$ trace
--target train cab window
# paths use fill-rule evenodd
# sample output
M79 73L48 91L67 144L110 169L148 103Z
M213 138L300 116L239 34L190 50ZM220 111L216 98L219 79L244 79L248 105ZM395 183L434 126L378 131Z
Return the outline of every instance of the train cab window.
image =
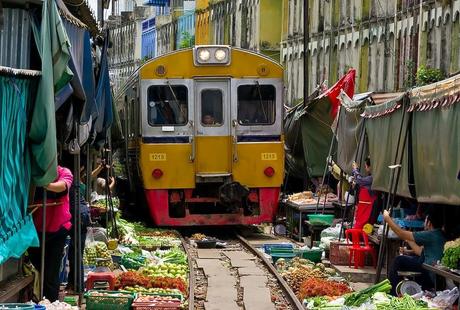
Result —
M223 122L223 95L221 90L217 89L205 89L201 91L201 122L203 126L211 127L216 126L222 126Z
M151 126L176 125L182 126L187 124L188 120L188 96L187 87L183 85L157 85L148 87L148 121Z
M238 111L238 123L243 126L260 125L270 125L274 124L275 120L276 96L276 88L272 85L261 85L258 84L254 85L242 85L237 88Z

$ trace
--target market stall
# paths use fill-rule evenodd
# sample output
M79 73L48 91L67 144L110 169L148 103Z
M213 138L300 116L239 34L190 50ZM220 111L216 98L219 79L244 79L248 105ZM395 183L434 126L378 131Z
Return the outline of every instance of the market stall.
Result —
M190 293L190 278L189 261L180 235L174 231L149 228L139 223L132 223L118 217L117 226L119 234L119 240L97 241L95 240L104 240L104 230L97 229L87 237L87 242L83 259L87 277L85 298L86 302L86 309L97 309L102 306L107 307L111 305L123 304L127 310L130 307L148 309L162 306L177 309L187 307ZM101 287L96 287L97 283L106 283Z
M304 226L307 225L311 233L317 230L315 226L321 226L320 230L330 226L334 217L334 207L331 203L337 201L337 196L331 193L327 193L319 198L315 197L311 191L305 191L303 192L289 195L287 199L282 202L286 211L286 219L288 227L288 232L291 238L297 237L300 242L304 236ZM317 223L317 225L309 221L311 216L308 215L313 215L319 213L333 216L327 216L329 222L323 223ZM303 216L307 215L307 219Z

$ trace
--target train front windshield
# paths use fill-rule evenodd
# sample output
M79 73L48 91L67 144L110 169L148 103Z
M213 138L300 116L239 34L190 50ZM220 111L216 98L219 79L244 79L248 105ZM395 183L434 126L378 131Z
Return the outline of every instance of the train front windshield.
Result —
M176 125L182 126L187 124L188 120L188 108L187 87L183 85L157 85L148 87L148 121L151 126Z
M243 85L239 86L237 91L238 101L238 120L239 124L244 126L259 125L271 125L275 123L276 95L276 91L273 85L257 85Z

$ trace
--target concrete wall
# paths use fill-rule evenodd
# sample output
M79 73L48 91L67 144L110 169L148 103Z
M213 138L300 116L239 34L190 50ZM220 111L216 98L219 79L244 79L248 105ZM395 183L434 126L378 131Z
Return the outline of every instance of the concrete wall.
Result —
M460 71L460 27L459 22L460 0L427 1L413 0L390 0L386 1L372 0L310 0L310 40L306 59L309 63L309 91L326 80L330 86L352 66L357 70L356 91L389 91L405 89L414 77L417 68L422 64L440 68L447 75ZM283 6L284 12L282 24L281 61L286 68L287 94L288 102L294 102L303 97L303 71L302 64L304 60L303 49L303 0L284 0Z

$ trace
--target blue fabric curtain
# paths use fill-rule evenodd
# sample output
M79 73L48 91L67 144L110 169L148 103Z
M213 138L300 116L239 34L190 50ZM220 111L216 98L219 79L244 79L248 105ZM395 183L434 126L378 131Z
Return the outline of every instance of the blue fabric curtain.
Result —
M32 80L26 79L0 76L0 124L1 128L0 137L1 144L0 153L0 201L0 265L12 256L18 258L30 247L35 247L39 245L38 237L31 216L27 213L29 187L31 178L31 170L29 153L26 145L28 110L30 91Z
M101 64L100 72L96 90L96 99L97 105L100 111L97 119L95 123L95 131L99 134L105 135L105 133L112 124L113 120L113 115L112 96L111 91L109 74L108 67L108 58L107 53L109 38L107 31L105 39L105 43L102 51Z

